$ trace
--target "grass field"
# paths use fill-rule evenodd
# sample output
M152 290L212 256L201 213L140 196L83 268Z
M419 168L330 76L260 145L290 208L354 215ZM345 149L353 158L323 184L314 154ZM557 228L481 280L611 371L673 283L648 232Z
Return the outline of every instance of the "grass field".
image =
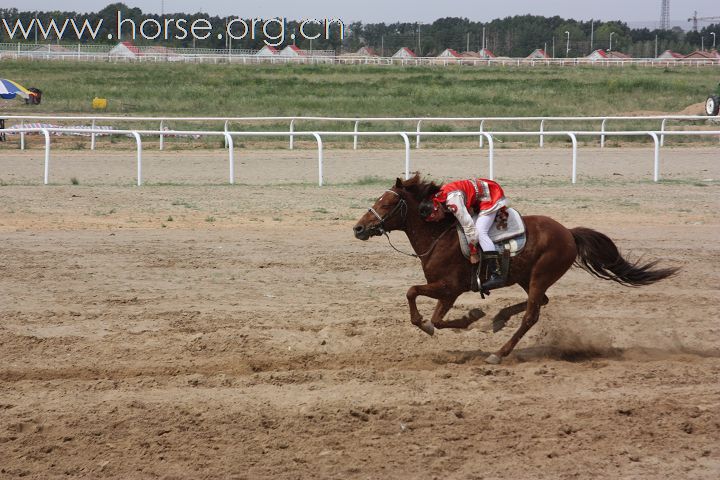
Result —
M21 101L0 102L0 114L94 113L165 116L335 116L352 117L397 116L574 116L675 113L704 100L717 83L719 75L716 69L679 68L674 69L583 67L562 68L456 67L416 67L268 65L240 66L218 65L46 62L6 61L0 62L1 76L44 90L43 104L38 107L25 106ZM351 121L336 124L303 122L297 130L352 130ZM426 123L423 129L431 131L475 130L477 125ZM658 121L616 123L612 128L658 129ZM374 123L373 129L414 130L414 124ZM90 104L95 96L109 99L109 108L103 112L93 111ZM214 124L203 125L174 122L169 127L174 129L219 128ZM458 139L426 138L425 144L440 146L461 143ZM598 129L597 123L579 122L575 124L563 123L563 129ZM535 130L538 124L525 122L517 125L503 124L503 128ZM287 122L264 124L265 129L288 130ZM233 130L258 129L258 124L233 124ZM217 148L217 142L204 140L199 143L206 148ZM134 127L157 129L158 125L153 123ZM348 146L347 139L333 144ZM559 144L567 139L548 139ZM632 142L648 140L631 138Z
M37 111L91 113L91 99L96 96L110 99L109 113L119 113L123 104L133 114L243 116L321 115L329 116L473 116L594 115L646 111L676 112L691 104L703 101L719 80L720 74L714 69L595 68L511 68L338 66L261 66L195 65L163 63L152 64L1 61L2 76L44 90L44 102ZM2 102L2 111L27 112L28 108L18 102Z

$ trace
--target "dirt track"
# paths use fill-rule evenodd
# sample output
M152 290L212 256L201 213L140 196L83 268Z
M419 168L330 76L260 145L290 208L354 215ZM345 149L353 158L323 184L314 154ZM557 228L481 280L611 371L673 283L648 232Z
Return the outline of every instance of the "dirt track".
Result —
M352 238L351 227L385 187L385 183L316 186L313 152L243 152L237 187L202 185L225 180L224 152L148 156L147 181L174 184L132 188L132 153L63 153L53 165L53 186L41 187L40 151L1 153L2 185L0 189L0 352L0 478L487 478L656 478L717 479L720 475L720 326L718 315L720 275L720 166L715 148L663 150L663 184L651 184L652 151L644 149L581 150L580 184L569 186L569 150L498 151L496 171L517 208L527 214L547 214L568 226L589 226L610 235L630 258L658 259L683 269L677 277L649 287L630 289L596 279L575 268L551 289L539 322L502 366L487 366L482 358L502 345L518 326L518 316L496 335L482 330L499 308L524 299L519 286L501 290L483 302L476 294L463 294L450 317L479 306L486 314L472 331L442 331L431 339L410 324L404 292L423 280L417 261L393 253L382 238L360 243ZM351 182L371 172L388 179L402 173L402 153L398 152L327 152L328 182ZM449 178L487 172L476 151L414 152L415 168ZM399 248L409 248L401 233L392 235ZM421 311L430 312L432 301L420 301Z

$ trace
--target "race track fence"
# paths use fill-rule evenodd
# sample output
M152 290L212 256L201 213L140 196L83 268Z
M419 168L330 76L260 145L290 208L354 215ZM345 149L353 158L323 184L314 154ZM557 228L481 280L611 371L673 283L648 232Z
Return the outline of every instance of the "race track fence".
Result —
M479 67L580 67L584 66L600 68L644 67L665 68L720 68L720 58L616 58L592 59L584 57L550 58L474 57L417 57L404 58L388 56L365 56L354 54L338 54L333 50L310 50L299 56L271 55L258 55L256 50L235 49L169 48L158 51L155 47L139 46L138 53L111 54L111 45L42 45L15 43L0 43L0 59L7 59L31 61L56 61L134 63L156 63L160 62L230 64L240 65L277 64L328 65L365 65L410 67L421 66L447 67L452 66Z
M150 117L100 116L41 116L2 116L7 122L12 120L20 122L16 130L20 132L20 149L25 150L25 127L27 122L58 121L89 122L89 127L80 132L89 134L91 151L96 149L96 137L107 132L106 130L96 131L99 122L158 122L159 126L156 135L159 139L159 149L164 150L165 138L174 133L166 128L169 122L218 122L223 124L223 133L231 132L232 124L267 122L289 122L288 137L289 141L288 146L290 150L294 149L297 124L302 121L349 123L353 124L353 149L358 150L361 124L397 122L415 123L415 148L421 148L421 136L442 136L422 130L423 125L430 123L442 123L446 124L474 122L478 124L478 130L475 134L479 141L479 149L484 147L485 132L500 135L488 128L490 123L525 122L539 122L539 147L544 147L547 126L552 122L600 122L599 131L600 147L605 148L606 136L611 135L607 129L609 122L630 121L658 121L661 146L664 146L668 122L693 122L710 120L714 117L698 115L623 116L557 117L324 117L306 116L290 117L286 116L270 117ZM532 132L522 132L532 136ZM440 132L447 135L452 132ZM459 132L465 137L465 132Z
M308 132L220 132L198 131L165 131L166 134L198 136L224 136L228 149L229 183L235 184L235 160L234 137L258 136L263 137L296 135L313 137L316 141L318 153L318 186L324 186L323 164L323 137L356 135L365 136L400 136L404 141L405 148L404 165L405 178L409 179L411 170L410 145L410 136L476 136L478 132L341 132L324 131ZM494 136L568 136L572 144L571 183L577 183L578 150L577 136L598 136L604 133L590 131L538 131L536 132L481 132L488 145L488 179L494 179ZM39 133L44 136L45 146L43 181L45 185L49 184L50 169L51 133L94 133L94 130L71 128L24 128L26 129L0 130L0 134ZM104 134L134 136L136 143L137 171L137 185L141 186L143 182L142 171L142 135L156 136L162 132L149 130L98 130ZM622 136L650 136L654 141L653 181L657 183L660 179L660 149L662 145L660 138L662 131L612 131L603 135ZM720 136L720 130L713 131L665 131L665 135L677 135L700 136L705 135Z

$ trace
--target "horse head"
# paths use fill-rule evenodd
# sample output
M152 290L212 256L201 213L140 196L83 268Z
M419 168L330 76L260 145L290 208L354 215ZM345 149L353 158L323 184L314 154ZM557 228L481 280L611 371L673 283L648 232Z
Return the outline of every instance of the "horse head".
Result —
M353 229L356 239L367 240L373 236L378 236L394 230L406 230L408 223L408 215L412 219L419 217L417 212L420 201L436 193L440 187L434 183L422 181L418 173L411 178L404 181L398 178L393 186L382 194L371 208L360 219Z

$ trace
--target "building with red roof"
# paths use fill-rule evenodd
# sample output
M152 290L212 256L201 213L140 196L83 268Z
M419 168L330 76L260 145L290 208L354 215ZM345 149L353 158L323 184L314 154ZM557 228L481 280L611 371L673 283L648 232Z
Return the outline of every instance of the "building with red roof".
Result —
M307 52L301 49L295 45L289 45L280 51L279 56L284 57L296 57L307 56L308 54Z
M396 53L392 55L392 58L398 58L402 59L409 58L417 58L417 55L410 49L406 47L401 47Z

